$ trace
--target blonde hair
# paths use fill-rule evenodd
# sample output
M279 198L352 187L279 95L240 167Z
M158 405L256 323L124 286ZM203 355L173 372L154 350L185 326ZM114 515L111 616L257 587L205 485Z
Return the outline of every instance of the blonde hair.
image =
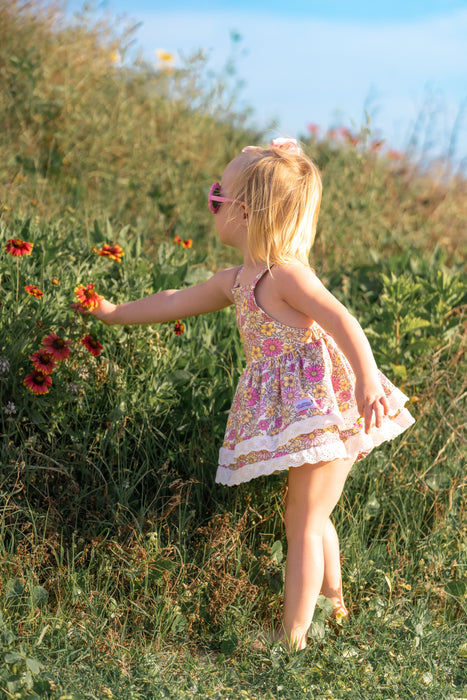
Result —
M297 259L309 266L309 254L314 241L322 193L322 185L319 171L312 161L301 153L292 152L278 148L249 148L234 160L239 163L240 171L229 188L232 197L245 203L248 211L248 246L250 255L254 261L264 261L268 266L277 263L291 262Z

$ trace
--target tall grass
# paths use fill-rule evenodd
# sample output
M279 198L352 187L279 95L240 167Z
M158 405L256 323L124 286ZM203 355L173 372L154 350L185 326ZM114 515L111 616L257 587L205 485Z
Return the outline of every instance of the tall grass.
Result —
M101 24L63 24L60 11L15 1L0 8L0 65L4 82L0 110L6 128L0 135L2 198L0 274L0 451L0 698L214 698L453 698L465 695L466 518L465 507L465 179L445 184L373 144L368 131L311 137L305 145L322 169L326 192L313 263L335 294L358 316L370 338L379 364L410 397L417 424L397 440L382 447L354 468L333 519L341 535L345 595L353 617L345 628L331 627L327 599L320 598L306 652L296 655L251 644L280 614L286 544L282 525L285 479L276 475L230 489L214 485L217 452L243 359L232 308L211 316L183 320L185 332L176 336L173 325L107 328L70 310L75 284L95 281L98 291L117 301L203 280L230 256L219 248L205 204L206 187L241 146L258 139L240 115L232 115L222 82L208 88L199 59L172 73L141 64L117 66L110 57L130 39ZM49 393L35 397L22 382L31 369L30 356L51 331L72 341L70 356L54 369ZM2 245L15 236L34 243L32 255L14 260ZM121 263L95 255L103 243L119 243L126 252ZM91 333L104 347L94 358L80 341ZM24 292L27 284L39 285L44 297L37 299ZM187 250L173 242L175 235L194 240Z

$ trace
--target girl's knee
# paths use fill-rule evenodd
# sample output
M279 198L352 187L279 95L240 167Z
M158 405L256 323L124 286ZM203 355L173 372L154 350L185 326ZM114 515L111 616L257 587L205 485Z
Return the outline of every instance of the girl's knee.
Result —
M329 520L327 514L320 513L319 509L295 507L293 503L289 501L286 506L284 517L285 531L288 542L299 537L316 536L323 537Z

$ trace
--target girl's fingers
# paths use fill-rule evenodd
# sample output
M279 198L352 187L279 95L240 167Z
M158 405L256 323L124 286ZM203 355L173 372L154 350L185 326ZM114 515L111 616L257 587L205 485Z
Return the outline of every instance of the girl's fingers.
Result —
M384 415L388 415L389 413L389 403L386 396L384 395L380 400L380 402L384 409Z
M382 416L384 412L384 410L380 400L376 400L374 403L375 423L375 425L377 428L381 427L382 420Z
M77 302L70 304L70 308L71 308L76 312L87 313L87 309L80 304L82 303Z
M369 434L372 416L374 412L375 422L375 427L380 428L382 424L382 419L384 415L388 415L389 411L389 404L385 394L383 396L366 405L364 410L365 428L365 432Z
M364 412L364 425L365 433L369 434L371 424L371 420L373 411L373 405L368 403L365 405Z

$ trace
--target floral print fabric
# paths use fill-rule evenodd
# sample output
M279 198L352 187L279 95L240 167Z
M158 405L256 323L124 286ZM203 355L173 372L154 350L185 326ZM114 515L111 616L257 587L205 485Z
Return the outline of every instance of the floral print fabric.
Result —
M238 325L245 352L247 364L240 378L228 419L224 441L220 453L216 481L228 485L235 485L253 478L303 464L339 458L354 457L356 461L367 455L375 446L402 433L414 420L404 406L408 398L380 372L380 379L389 402L390 412L379 429L372 425L369 435L364 432L363 419L359 416L354 396L355 375L348 361L333 339L314 321L309 328L290 327L272 319L256 304L255 287L265 270L257 276L252 285L234 286L233 291Z

